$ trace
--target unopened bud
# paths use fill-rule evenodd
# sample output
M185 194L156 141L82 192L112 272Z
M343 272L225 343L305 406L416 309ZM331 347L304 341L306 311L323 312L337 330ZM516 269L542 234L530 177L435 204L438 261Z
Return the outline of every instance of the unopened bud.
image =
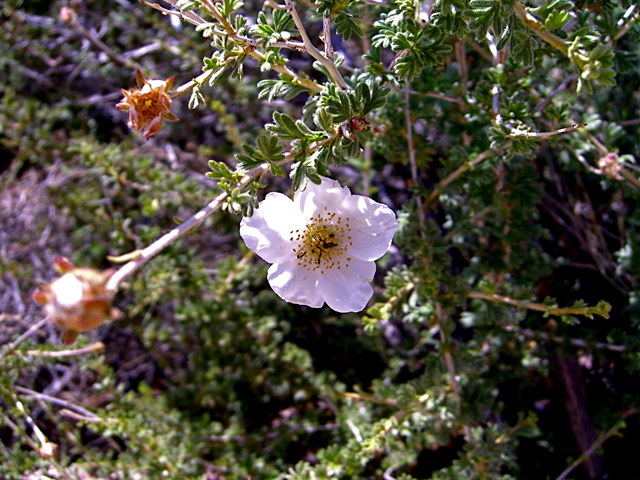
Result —
M39 303L44 305L45 310L49 318L62 332L62 342L67 345L72 344L79 333L93 330L103 323L106 319L119 317L119 310L111 307L111 296L106 292L105 284L114 272L110 270L103 272L87 268L76 268L66 259L60 257L55 260L55 269L64 275L49 284L42 285L39 290L33 293L32 298Z

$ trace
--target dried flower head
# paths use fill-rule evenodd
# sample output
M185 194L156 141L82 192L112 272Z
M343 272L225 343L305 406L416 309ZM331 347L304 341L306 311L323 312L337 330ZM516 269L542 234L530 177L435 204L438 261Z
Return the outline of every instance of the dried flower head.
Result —
M114 272L110 270L102 272L87 268L76 268L66 258L58 257L55 261L55 269L63 275L49 284L42 285L39 290L33 293L32 298L44 306L46 312L50 319L62 332L62 342L67 345L72 344L79 333L93 330L109 318L118 318L120 311L111 307L111 296L106 292L105 284Z
M130 117L128 126L136 131L141 131L144 127L143 135L147 140L153 135L158 132L162 124L163 117L172 122L179 120L171 111L171 99L167 92L171 89L175 77L171 77L165 81L157 80L146 80L140 70L136 70L136 78L139 89L122 90L124 97L115 107L124 111L129 111Z
M599 159L598 164L600 168L600 172L604 175L615 180L624 180L620 173L622 169L622 165L617 161L618 157L617 153L609 153Z

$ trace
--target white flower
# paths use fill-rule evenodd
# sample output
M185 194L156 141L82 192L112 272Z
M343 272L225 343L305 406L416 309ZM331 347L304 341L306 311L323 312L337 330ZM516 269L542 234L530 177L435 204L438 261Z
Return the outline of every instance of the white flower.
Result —
M376 268L374 261L387 253L398 225L395 215L391 209L364 196L352 195L348 187L342 187L337 181L322 177L320 186L309 182L305 190L296 194L293 201L281 193L269 193L251 217L243 219L240 225L240 234L248 247L254 251L263 259L272 264L268 271L268 282L280 297L289 302L319 308L326 302L336 312L357 312L363 310L374 292L369 283L373 280Z

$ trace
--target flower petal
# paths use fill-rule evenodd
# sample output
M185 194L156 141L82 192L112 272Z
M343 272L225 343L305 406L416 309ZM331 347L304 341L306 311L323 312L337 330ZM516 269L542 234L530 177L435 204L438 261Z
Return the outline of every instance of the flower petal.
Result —
M334 268L326 271L320 278L318 283L320 293L330 308L341 313L362 311L366 306L373 294L373 290L369 282L373 280L376 268L375 262L366 262L353 257L348 267L338 270Z
M325 177L321 177L322 181L321 185L316 185L309 181L304 191L297 193L294 198L294 202L299 209L303 212L305 220L315 216L319 213L324 213L325 208L330 211L334 211L344 200L351 196L350 190L346 187L342 187L339 182Z
M157 133L160 129L162 125L163 116L160 114L152 119L148 124L143 132L143 135L147 141L149 138Z
M318 276L316 272L311 272L306 268L297 265L297 259L294 258L288 262L280 264L274 264L269 268L267 278L270 285L275 292L284 300L291 303L306 305L315 308L321 308L324 304L324 300L317 286L318 282Z
M292 244L290 240L292 231L304 227L304 222L300 211L295 208L293 201L283 194L277 193L269 193L254 212L253 216L243 218L240 225L240 234L248 248L256 252L261 258L269 263L284 263L295 257Z
M352 244L349 248L349 254L365 261L372 261L378 259L388 251L398 226L398 222L394 213L388 206L374 201L368 197L353 195L343 201L337 211L338 215L348 217L351 230Z

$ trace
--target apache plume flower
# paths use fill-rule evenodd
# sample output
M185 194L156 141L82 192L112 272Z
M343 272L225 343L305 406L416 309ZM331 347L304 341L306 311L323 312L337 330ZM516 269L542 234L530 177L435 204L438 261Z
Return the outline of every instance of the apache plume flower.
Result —
M115 107L124 111L129 111L130 117L128 126L136 131L139 131L144 128L143 135L147 140L153 135L158 132L162 124L163 117L172 122L179 120L171 111L171 98L167 93L171 88L174 82L174 77L171 77L165 81L157 80L146 80L140 70L136 70L136 78L139 89L122 90L124 97Z
M323 177L320 185L309 183L304 191L297 194L293 201L283 194L270 192L251 217L243 219L240 226L240 234L248 247L266 261L273 264L268 271L268 282L280 297L289 302L319 308L325 303L337 312L357 312L363 310L374 292L371 285L376 269L375 261L388 251L398 226L395 215L391 209L364 196L352 195L349 189L328 178Z
M72 344L79 333L95 329L108 318L117 318L120 314L119 310L111 307L110 297L105 290L105 284L114 272L110 270L102 272L87 268L76 268L66 258L58 257L55 261L55 269L63 275L49 284L42 285L39 290L32 294L33 299L44 306L46 312L50 319L62 332L62 342L67 345Z

